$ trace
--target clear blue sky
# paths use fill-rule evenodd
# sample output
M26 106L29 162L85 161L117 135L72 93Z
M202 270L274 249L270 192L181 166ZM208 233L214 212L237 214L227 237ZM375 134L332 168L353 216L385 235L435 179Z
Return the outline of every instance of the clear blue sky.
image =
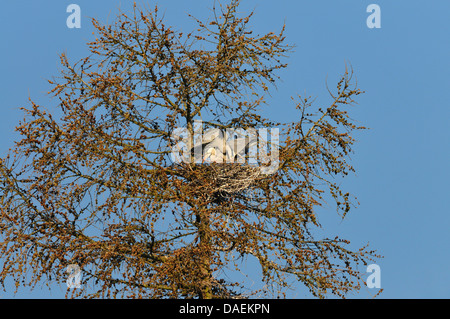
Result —
M269 101L266 114L278 121L291 121L293 112L290 97L298 93L316 96L319 104L329 101L325 85L326 77L331 87L342 72L347 61L352 64L361 89L366 90L352 116L370 129L359 134L352 161L358 173L345 180L344 185L359 198L360 206L351 212L343 222L338 219L333 208L323 210L321 219L328 234L350 239L358 247L368 242L385 257L380 261L382 298L450 298L450 202L449 189L450 51L450 1L351 1L245 0L243 10L256 9L253 25L259 33L278 30L282 23L286 22L287 40L298 47L289 59L290 66L281 74L283 79ZM28 95L41 104L54 106L45 93L50 88L45 80L58 73L58 55L65 50L72 62L87 55L86 42L92 40L92 28L89 17L95 17L104 22L114 17L119 6L125 11L130 8L130 1L104 0L89 1L85 0L62 1L50 0L31 1L17 0L2 3L0 14L0 87L2 115L0 119L0 157L4 155L17 136L13 130L23 115L18 108L27 104ZM165 11L167 22L181 29L192 26L186 12L202 17L207 16L214 1L194 0L159 0L161 10ZM77 3L82 9L81 29L69 29L66 25L66 7L71 3ZM66 287L52 287L50 291L20 289L16 297L59 298ZM366 8L373 2L381 7L381 29L369 29L366 24L367 15ZM358 297L367 298L376 291L364 287ZM299 298L306 296L300 289L290 295ZM0 292L0 297L14 297L12 292ZM152 0L136 2L152 6L157 3Z

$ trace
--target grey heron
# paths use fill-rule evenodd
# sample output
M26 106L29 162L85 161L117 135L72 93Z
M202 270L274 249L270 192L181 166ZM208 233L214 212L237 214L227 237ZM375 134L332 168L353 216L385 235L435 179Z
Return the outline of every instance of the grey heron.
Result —
M196 163L202 160L203 162L208 161L219 163L227 162L230 163L237 161L243 163L247 155L252 155L253 151L255 154L256 138L254 135L247 136L240 134L239 135L245 137L234 137L234 134L228 134L227 130L224 133L221 129L215 128L207 131L202 135L201 139L197 139L194 144L190 149L190 152L194 151L194 158ZM185 137L184 141L188 146L191 142Z

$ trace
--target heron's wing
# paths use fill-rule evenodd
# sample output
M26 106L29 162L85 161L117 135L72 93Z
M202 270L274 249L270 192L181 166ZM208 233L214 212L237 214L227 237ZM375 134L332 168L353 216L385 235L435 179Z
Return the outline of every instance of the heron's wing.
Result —
M211 142L207 144L205 149L209 147L214 147L219 151L224 154L226 153L227 144L223 137L219 136L218 136Z
M251 146L256 145L256 140L257 139L245 137L247 138L237 138L229 141L229 143L234 153L234 154L245 155L248 151L248 150Z
M227 161L232 163L233 161L234 163L235 155L235 154L233 150L230 146L228 142L226 145L226 157Z
M217 129L211 129L207 131L202 136L202 144L204 144L209 143L213 141L217 138L223 138L223 135L221 130L216 128Z

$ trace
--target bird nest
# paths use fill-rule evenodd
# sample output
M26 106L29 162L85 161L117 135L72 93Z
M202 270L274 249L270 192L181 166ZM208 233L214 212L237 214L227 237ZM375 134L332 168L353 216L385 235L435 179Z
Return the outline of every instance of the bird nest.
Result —
M196 191L205 195L208 195L214 198L223 199L228 197L233 194L241 192L252 187L257 180L261 178L261 171L260 167L253 165L237 163L210 163L210 164L190 166L189 170L183 169L185 172L190 171L185 176L190 186L195 188Z
M255 159L258 144L256 135L253 131L247 132L231 130L222 130L217 128L213 128L206 131L201 138L194 141L191 137L183 138L175 146L174 158L190 188L200 196L207 195L216 198L222 199L243 191L251 187L262 175L260 166L254 165L249 165L250 159Z
M212 193L226 193L230 194L239 192L251 187L254 182L260 177L261 171L259 167L243 164L231 163L233 164L220 164L204 165L204 167L211 179Z

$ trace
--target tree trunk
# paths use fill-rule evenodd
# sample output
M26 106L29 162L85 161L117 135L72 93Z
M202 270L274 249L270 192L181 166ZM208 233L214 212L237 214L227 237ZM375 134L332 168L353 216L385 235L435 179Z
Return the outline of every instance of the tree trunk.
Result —
M198 228L199 234L199 242L198 246L199 250L199 263L201 278L200 283L200 287L199 297L202 299L213 299L212 286L211 259L211 244L210 223L209 214L203 211L199 216L199 224Z

